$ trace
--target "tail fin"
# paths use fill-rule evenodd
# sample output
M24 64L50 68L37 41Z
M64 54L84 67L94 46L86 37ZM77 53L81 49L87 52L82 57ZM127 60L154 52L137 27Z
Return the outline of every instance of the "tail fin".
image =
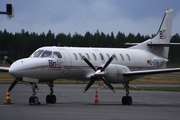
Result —
M174 10L175 9L167 9L166 13L165 14L159 29L155 37L144 42L136 45L137 46L129 47L132 49L139 49L146 50L150 52L152 52L152 53L164 58L168 58L169 47L162 46L164 45L162 44L166 44L170 43L170 41L172 25ZM153 46L153 44L156 44L156 46ZM158 44L160 45L157 45Z
M167 9L166 13L165 14L159 29L156 35L152 40L153 40L153 43L170 43L170 39L172 26L173 17L174 9Z

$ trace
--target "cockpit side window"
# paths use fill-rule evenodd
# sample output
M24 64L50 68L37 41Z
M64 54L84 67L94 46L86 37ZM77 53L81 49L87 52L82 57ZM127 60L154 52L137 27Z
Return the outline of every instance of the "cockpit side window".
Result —
M50 51L44 51L41 57L52 57L52 52Z
M32 57L39 57L44 50L37 50L37 51L33 53L34 54L30 56Z
M62 55L58 52L54 52L53 55L54 58L62 58Z

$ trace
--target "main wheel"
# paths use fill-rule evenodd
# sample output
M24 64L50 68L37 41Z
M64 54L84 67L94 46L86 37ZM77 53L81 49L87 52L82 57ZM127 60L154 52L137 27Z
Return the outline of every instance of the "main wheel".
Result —
M132 97L130 96L123 96L122 99L122 104L125 105L131 105L132 103Z
M55 103L56 103L56 96L54 95L53 94L51 99L53 100L50 102Z
M56 103L56 96L54 95L47 95L46 98L46 102L49 103L54 103L52 104Z
M132 103L132 98L133 97L129 96L127 98L127 105L131 105Z
M51 103L51 99L50 95L47 95L46 97L46 101L47 103Z
M126 98L128 97L124 96L122 98L122 104L125 105L127 104Z

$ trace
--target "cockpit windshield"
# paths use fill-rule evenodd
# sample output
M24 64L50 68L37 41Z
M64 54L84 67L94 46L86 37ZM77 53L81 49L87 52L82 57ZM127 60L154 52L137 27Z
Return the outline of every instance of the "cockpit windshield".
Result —
M52 57L52 51L44 51L41 57Z
M54 51L42 50L38 50L34 52L30 57L44 57L57 58L62 58L62 56L60 52Z
M39 57L42 53L44 50L38 50L34 52L30 57Z

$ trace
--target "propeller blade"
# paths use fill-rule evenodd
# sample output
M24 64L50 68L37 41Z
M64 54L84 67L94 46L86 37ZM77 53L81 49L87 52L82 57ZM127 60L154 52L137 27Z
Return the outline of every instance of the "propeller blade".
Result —
M110 59L109 59L101 70L101 72L105 70L105 69L112 61L116 56L113 54Z
M117 90L115 89L114 88L104 77L101 77L105 84L114 92Z
M13 63L11 59L7 56L4 56L4 59L11 65Z
M9 91L11 91L17 83L17 81L13 81L13 82L9 88Z
M91 86L95 81L95 79L91 79L91 80L83 91L85 93Z
M82 59L95 71L96 71L95 67L91 64L89 60L85 58L87 57L83 56Z

